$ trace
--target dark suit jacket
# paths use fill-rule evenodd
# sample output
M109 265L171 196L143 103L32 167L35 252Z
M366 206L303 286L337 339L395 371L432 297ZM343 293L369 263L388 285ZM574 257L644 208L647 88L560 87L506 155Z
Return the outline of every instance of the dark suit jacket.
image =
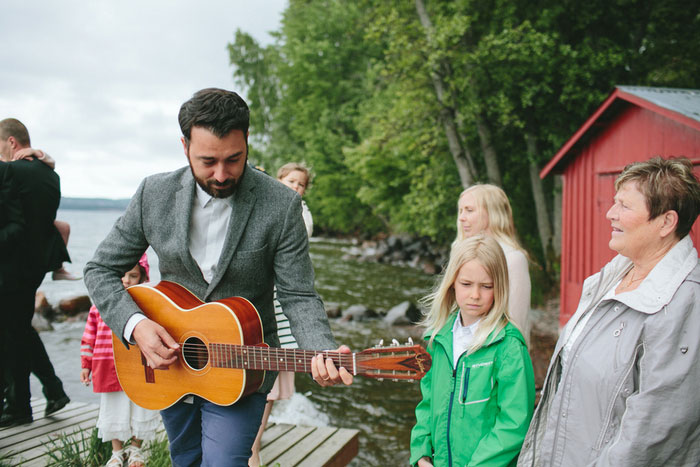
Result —
M20 257L20 262L17 266L20 277L33 283L37 281L37 288L46 272L57 269L63 261L70 261L64 242L54 224L56 214L60 201L60 179L54 170L37 160L21 160L10 163L6 171L11 172L11 190L20 203L24 225L24 233L16 244Z
M148 246L152 246L158 256L162 279L179 283L205 302L235 296L245 297L258 309L263 325L265 343L279 348L273 304L273 286L277 285L277 296L300 348L319 350L336 348L323 305L314 288L314 275L308 249L308 238L302 218L301 197L265 173L247 167L233 199L233 208L227 234L215 276L208 285L190 253L188 244L192 202L195 196L195 181L188 166L176 171L149 177L142 182L125 213L117 222L85 267L84 276L87 287L105 322L121 337L129 316L140 311L122 286L121 278L139 259ZM275 372L267 372L261 392L269 390L274 382Z
M10 290L16 288L20 280L17 269L20 258L18 246L24 234L25 224L20 202L15 193L12 171L9 164L0 161L0 293L4 290Z

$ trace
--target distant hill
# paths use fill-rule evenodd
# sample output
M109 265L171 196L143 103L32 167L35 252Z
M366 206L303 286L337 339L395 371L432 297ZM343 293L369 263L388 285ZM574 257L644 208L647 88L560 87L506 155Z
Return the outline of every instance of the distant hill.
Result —
M130 199L116 199L118 200L99 198L75 198L61 197L60 209L96 210L115 210L124 211L128 205Z

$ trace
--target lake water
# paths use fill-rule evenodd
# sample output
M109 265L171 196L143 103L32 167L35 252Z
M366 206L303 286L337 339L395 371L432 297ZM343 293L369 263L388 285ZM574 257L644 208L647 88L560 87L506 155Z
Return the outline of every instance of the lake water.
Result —
M312 425L327 425L360 429L360 452L351 465L357 466L378 465L404 465L408 463L410 430L415 420L412 412L420 398L419 383L381 381L358 376L351 387L320 388L307 375L298 374L296 378L296 392L291 400L275 403L270 421ZM377 311L384 312L405 300L415 301L426 293L435 279L417 270L375 263L366 263L342 259L351 245L345 242L314 238L311 242L311 256L316 272L316 286L326 305L337 305L344 309L355 304L362 304ZM99 396L80 384L80 343L84 322L54 323L54 330L40 333L70 397L74 400L99 403ZM71 223L71 234L68 245L73 263L65 265L69 271L82 275L82 269L120 214L114 211L59 210L57 218ZM378 320L359 322L330 321L337 341L357 351L374 346L381 338L389 343L393 337L404 343L409 336L419 343L420 331L412 327L389 326ZM52 305L64 298L88 294L82 281L52 281L48 273L39 290L43 291ZM158 282L157 256L149 249L152 282ZM41 397L41 388L37 380L32 376L32 394Z

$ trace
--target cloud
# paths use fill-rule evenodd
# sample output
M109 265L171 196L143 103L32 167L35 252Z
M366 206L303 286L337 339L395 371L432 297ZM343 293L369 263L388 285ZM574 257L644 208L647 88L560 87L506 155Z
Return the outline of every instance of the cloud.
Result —
M199 89L212 86L233 89L234 84L226 46L240 27L265 45L272 42L269 32L278 29L287 0L259 0L255 2L227 0L203 0L199 2L176 0L97 2L50 0L39 2L4 0L0 28L4 45L0 50L0 118L15 117L27 124L34 146L46 150L56 159L64 196L121 198L131 196L144 176L177 168L185 164L177 118L180 105Z

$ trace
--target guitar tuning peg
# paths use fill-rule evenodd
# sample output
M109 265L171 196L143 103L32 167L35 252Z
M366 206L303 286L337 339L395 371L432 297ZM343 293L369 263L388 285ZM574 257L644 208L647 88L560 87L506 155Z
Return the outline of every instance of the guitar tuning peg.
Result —
M391 380L394 382L399 382L399 379L395 378Z
M377 378L378 381L383 382L384 380L384 378Z
M414 344L414 343L411 337L408 337L407 341L407 345L409 346L413 346Z
M384 340L382 339L381 338L376 347L379 348L383 347L384 345Z
M392 344L390 345L395 346L397 347L401 345L400 344L396 339L392 339Z

